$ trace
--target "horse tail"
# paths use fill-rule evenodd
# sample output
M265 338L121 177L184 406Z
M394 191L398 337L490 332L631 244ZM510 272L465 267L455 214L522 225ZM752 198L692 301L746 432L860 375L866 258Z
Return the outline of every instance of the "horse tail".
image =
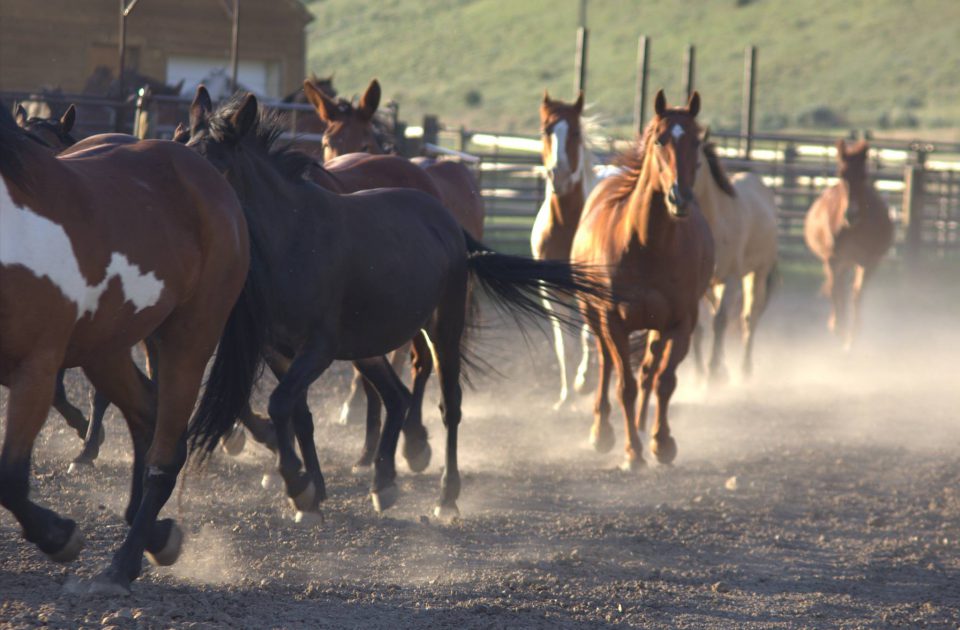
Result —
M593 297L610 302L613 298L609 289L597 279L597 273L589 267L559 260L541 260L498 253L464 232L467 245L469 270L477 283L493 300L500 309L509 312L521 325L524 320L540 321L552 317L556 318L571 331L578 331L581 320L574 313L576 308L571 305L576 298ZM550 311L544 304L544 299L563 307L566 312Z
M201 461L207 457L221 438L231 429L249 401L254 385L262 370L262 360L268 329L263 293L264 281L263 265L251 229L251 257L250 266L243 290L226 323L204 391L187 433L191 453L197 455Z

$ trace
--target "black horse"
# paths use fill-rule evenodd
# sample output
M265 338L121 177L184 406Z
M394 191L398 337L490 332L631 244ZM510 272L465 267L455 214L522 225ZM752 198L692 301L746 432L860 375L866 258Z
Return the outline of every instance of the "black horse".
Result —
M435 354L442 395L441 413L447 433L446 458L436 515L443 517L456 516L460 482L457 460L457 431L461 416L461 360L469 278L474 276L498 304L518 313L547 317L540 298L541 286L566 299L583 293L603 298L606 291L592 282L588 270L557 261L540 261L499 254L468 236L436 198L415 190L381 189L339 196L306 180L306 169L317 167L311 159L277 142L283 129L275 115L259 110L254 95L238 96L211 113L209 102L199 89L191 111L190 144L226 175L244 207L251 236L252 267L263 276L256 284L270 291L251 302L266 333L265 359L280 382L270 396L269 413L278 437L280 471L291 499L302 513L315 513L326 494L313 440L313 422L307 403L307 389L334 360L350 360L377 390L388 413L375 461L371 495L376 510L386 509L397 500L395 452L411 395L383 356L425 330ZM205 415L200 411L190 429L193 449L210 450L233 420ZM304 474L291 442L291 422L307 467Z

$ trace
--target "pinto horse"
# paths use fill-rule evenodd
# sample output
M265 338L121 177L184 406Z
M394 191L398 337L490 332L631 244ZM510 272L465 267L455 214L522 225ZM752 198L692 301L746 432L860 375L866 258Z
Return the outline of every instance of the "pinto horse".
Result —
M543 163L546 174L546 188L543 202L535 219L531 234L531 248L534 258L542 260L570 260L570 252L585 201L595 185L591 151L586 146L582 122L584 99L582 91L572 104L553 99L544 91L540 112ZM554 408L559 409L569 401L568 377L563 328L559 320L553 319L554 348L560 370L561 390ZM578 391L584 387L589 363L589 340L588 329L585 325L581 332L581 360L576 372L574 387ZM545 300L546 308L551 308L549 300Z
M471 275L487 288L498 303L531 315L544 312L536 298L541 283L568 297L583 291L601 296L603 290L587 280L587 273L566 263L540 262L495 253L468 235L435 197L411 189L381 189L340 196L304 178L313 161L277 143L283 126L269 112L259 111L255 96L249 95L229 101L214 112L192 112L189 145L208 158L235 188L246 211L257 256L262 259L268 293L257 304L269 328L266 362L279 379L269 399L269 413L278 433L280 471L290 496L301 513L316 512L326 492L313 441L313 425L306 397L308 388L335 359L352 361L380 395L388 414L374 466L370 498L378 511L390 507L397 498L395 451L411 395L382 355L402 345L423 329L429 336L437 364L443 401L441 410L447 434L446 459L436 513L440 518L455 515L461 486L457 460L457 437L461 414L461 359L468 281ZM193 444L210 449L227 425L211 421L192 424ZM305 475L289 438L292 421L308 469Z
M379 82L374 78L361 98L357 107L342 99L336 101L328 97L309 82L304 82L304 92L326 127L324 134L324 153L327 169L339 173L343 170L345 156L352 153L383 154L383 147L375 121L381 93ZM473 238L482 240L485 214L485 209L478 183L469 169L460 162L416 157L412 162L422 169L432 182L432 191L420 186L418 178L412 178L413 186L399 182L387 172L367 187L382 186L413 187L436 195ZM350 394L342 409L341 422L347 423L357 408L361 381L358 373L353 382ZM429 367L419 366L415 356L412 369L415 385L418 374ZM394 357L394 366L400 370L406 352L400 351ZM368 419L370 418L369 405L373 402L369 390L365 390L368 403Z
M0 460L0 501L22 524L25 538L57 562L73 560L84 544L76 523L30 501L28 495L31 450L52 402L58 369L80 365L92 383L121 409L134 439L132 498L124 516L131 527L110 565L92 584L92 591L125 592L140 573L144 550L158 564L170 564L178 557L183 534L171 519L157 520L157 514L168 499L186 457L185 432L208 360L223 332L224 336L208 382L216 386L216 400L204 394L200 409L215 416L236 414L249 396L254 375L243 350L256 339L234 335L246 309L234 306L244 287L249 261L247 226L237 197L221 176L205 160L176 143L161 141L111 143L92 136L57 156L18 127L5 108L0 114L0 382L10 388L5 435ZM156 339L160 356L157 389L140 374L130 356L130 347L150 335Z
M866 283L873 275L880 261L893 244L893 226L887 206L871 184L867 171L868 145L864 140L849 148L841 138L836 144L839 167L838 172L839 182L824 191L809 209L805 218L804 233L807 246L823 263L825 278L823 290L831 299L832 308L827 327L842 338L846 349L851 347L860 324L862 292ZM853 272L852 289L852 317L848 319L847 312L851 271Z
M706 296L713 309L713 342L709 366L710 379L716 382L726 380L723 347L729 312L742 295L741 325L744 345L741 369L744 376L752 374L752 352L756 327L765 308L777 275L776 270L778 252L776 206L773 193L755 173L740 173L729 178L721 165L714 144L707 142L706 135L700 145L698 168L694 186L694 194L714 238L716 260L711 289ZM699 372L704 372L701 349L702 326L698 325L693 339L694 357Z
M676 368L687 353L698 316L698 305L713 275L714 247L709 228L693 194L700 131L695 120L700 104L699 94L694 92L685 108L668 108L662 89L655 98L655 113L633 153L622 155L623 172L601 181L587 200L573 243L570 261L602 268L603 280L619 302L607 305L588 296L581 299L581 311L598 341L600 370L591 440L598 451L608 452L614 443L607 392L612 363L617 368L626 429L626 470L644 464L638 431L644 431L649 398L655 387L658 400L656 420L651 432L651 450L661 463L671 463L677 452L675 440L671 437L667 415L669 400L677 385ZM647 330L647 349L641 368L642 397L638 416L634 418L638 384L631 370L629 333L636 330Z

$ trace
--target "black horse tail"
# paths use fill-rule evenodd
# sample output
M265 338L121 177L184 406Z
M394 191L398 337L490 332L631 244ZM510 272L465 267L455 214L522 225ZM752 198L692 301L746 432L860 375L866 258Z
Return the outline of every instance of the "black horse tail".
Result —
M255 383L261 374L268 328L262 292L263 282L262 266L253 238L251 238L251 262L244 288L227 321L199 405L189 426L187 435L191 453L204 460L216 446L220 438L229 432L249 401Z
M497 253L464 232L469 256L468 264L471 274L499 308L510 313L521 324L523 319L538 321L548 318L555 318L572 331L578 331L581 324L574 307L576 298L591 297L609 302L614 299L607 286L600 281L595 269L566 261L550 260L538 260L526 257ZM543 303L545 299L561 308L551 310Z

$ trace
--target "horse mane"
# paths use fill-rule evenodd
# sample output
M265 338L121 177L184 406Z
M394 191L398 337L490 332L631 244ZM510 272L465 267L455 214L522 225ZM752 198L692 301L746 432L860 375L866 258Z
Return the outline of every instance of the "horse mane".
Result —
M4 104L0 103L0 174L9 179L22 188L28 188L27 174L19 149L26 138L26 134L17 124L10 111Z
M238 93L222 104L206 120L211 138L218 142L233 144L246 140L264 153L267 157L281 173L294 180L300 180L307 176L308 169L319 165L314 158L292 147L292 142L280 138L286 131L284 118L280 113L259 106L257 116L251 128L243 138L239 137L231 119L243 103L247 94Z
M632 145L613 158L612 164L620 169L620 172L610 176L611 182L616 185L610 194L611 202L620 203L630 196L636 187L643 169L647 144L654 133L654 119L649 122L640 136L636 138Z
M719 160L715 143L711 142L706 142L702 146L711 175L718 186L721 190L731 197L736 197L736 191L733 185Z

